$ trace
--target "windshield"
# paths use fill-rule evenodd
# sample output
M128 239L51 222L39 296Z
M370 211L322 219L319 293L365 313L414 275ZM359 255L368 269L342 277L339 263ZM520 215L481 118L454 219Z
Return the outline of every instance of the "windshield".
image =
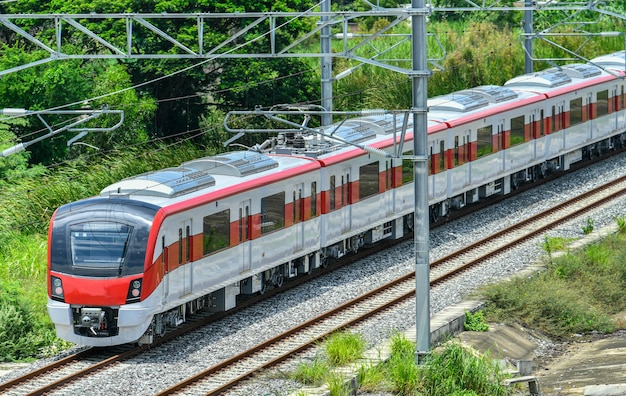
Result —
M132 230L132 227L121 223L97 221L92 221L83 223L70 225L70 236L72 265L78 267L107 268L118 268L122 266Z

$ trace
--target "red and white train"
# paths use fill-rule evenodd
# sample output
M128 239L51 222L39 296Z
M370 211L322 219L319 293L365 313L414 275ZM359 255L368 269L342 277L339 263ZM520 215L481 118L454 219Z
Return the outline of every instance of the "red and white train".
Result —
M386 238L399 238L412 227L414 202L412 161L375 155L344 142L356 143L391 153L398 146L397 115L381 115L353 119L329 129L335 140L304 134L284 139L265 152L239 151L194 160L176 167L128 178L105 188L99 196L61 206L53 215L49 228L48 311L60 338L82 345L105 346L134 342L149 343L168 326L178 326L196 309L225 310L235 307L237 295L263 292L268 285L281 286L284 279L307 273L333 259ZM484 86L430 99L428 117L429 172L428 195L433 218L495 194L507 194L521 183L531 181L551 171L567 170L572 163L626 144L625 53L621 52L594 59L591 64L576 64L516 77L502 86ZM412 126L410 120L403 155L411 156Z

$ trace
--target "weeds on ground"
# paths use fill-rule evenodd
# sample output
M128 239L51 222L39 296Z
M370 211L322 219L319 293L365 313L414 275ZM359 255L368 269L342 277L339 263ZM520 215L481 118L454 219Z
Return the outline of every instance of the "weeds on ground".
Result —
M354 361L362 357L367 345L362 335L358 333L344 332L335 332L324 343L324 347L328 362L333 366L342 366Z
M611 315L626 309L626 266L624 260L626 249L624 242L625 235L617 234L606 238L600 243L591 245L581 251L567 254L554 260L548 266L546 271L532 278L515 278L509 282L489 285L482 289L481 293L487 302L486 316L489 321L516 321L535 328L549 335L562 338L574 334L595 331L610 333L616 330L620 325L611 320Z
M478 331L483 332L488 331L489 327L485 320L483 311L477 311L474 313L467 311L465 314L464 330L469 331Z
M582 228L583 233L586 235L590 234L592 231L593 233L595 221L591 218L587 218L587 222L586 223Z

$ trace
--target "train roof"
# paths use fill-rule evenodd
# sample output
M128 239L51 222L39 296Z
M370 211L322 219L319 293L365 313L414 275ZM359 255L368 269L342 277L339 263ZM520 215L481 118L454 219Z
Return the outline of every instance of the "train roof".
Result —
M626 70L626 51L619 51L611 54L605 55L591 59L590 63L601 67L607 69L611 69Z
M575 63L552 68L538 72L525 74L514 78L507 81L504 85L513 89L520 91L528 91L542 93L553 93L562 89L569 89L579 85L587 85L591 83L593 79L599 78L608 74L596 65L590 64Z
M486 85L432 98L428 100L429 111L428 116L429 120L433 122L443 122L456 124L472 121L479 115L482 117L487 116L490 111L495 112L500 112L504 108L517 106L529 100L541 100L536 93L515 90L510 87L493 85ZM432 126L429 123L429 132Z
M253 151L238 151L202 158L187 162L179 166L133 176L112 184L101 191L100 197L127 197L151 203L159 206L186 199L195 195L200 195L229 187L235 184L269 175L276 175L299 166L311 163L311 159L265 154Z

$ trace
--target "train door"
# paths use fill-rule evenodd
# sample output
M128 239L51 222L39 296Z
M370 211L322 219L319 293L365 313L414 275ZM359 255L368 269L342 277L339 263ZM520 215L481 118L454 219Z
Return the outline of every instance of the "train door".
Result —
M345 169L341 177L341 201L342 223L342 232L345 233L351 231L351 194L350 177L350 173L349 169Z
M192 238L191 227L192 223L191 218L180 223L179 232L178 259L179 259L181 275L181 295L185 295L191 293L192 289L192 266L191 262L192 252Z
M386 215L388 216L392 215L395 211L395 207L394 190L392 182L393 178L393 167L394 163L392 159L384 160L385 168L385 174L384 176L385 180L385 184L384 203L386 210Z
M619 127L619 111L621 108L621 97L618 92L619 86L614 86L612 90L612 98L609 99L613 101L611 107L613 113L612 117L613 121L612 129L617 130Z
M242 254L242 263L241 272L246 271L251 269L251 248L250 244L251 226L250 222L251 210L251 200L243 200L240 204L238 215L239 215L238 224L238 236Z
M166 234L164 228L160 232L160 236L162 255L163 278L162 285L162 303L166 303L168 301L169 293L169 260L168 253L169 255L169 250L166 244Z
M530 155L532 160L536 159L537 155L537 149L538 151L537 145L538 129L537 110L533 110L530 116L530 142L532 142L531 147L531 151Z
M303 192L304 186L301 182L300 184L296 184L293 188L292 201L292 222L294 230L293 234L295 239L294 244L294 252L298 251L303 249L304 233L304 228L303 215L304 211L303 204L304 206Z
M505 143L505 129L504 125L505 121L504 119L499 119L496 124L496 134L494 140L494 145L493 152L501 152L500 161L501 159L500 167L500 171L504 171L506 162L505 154L506 156Z

